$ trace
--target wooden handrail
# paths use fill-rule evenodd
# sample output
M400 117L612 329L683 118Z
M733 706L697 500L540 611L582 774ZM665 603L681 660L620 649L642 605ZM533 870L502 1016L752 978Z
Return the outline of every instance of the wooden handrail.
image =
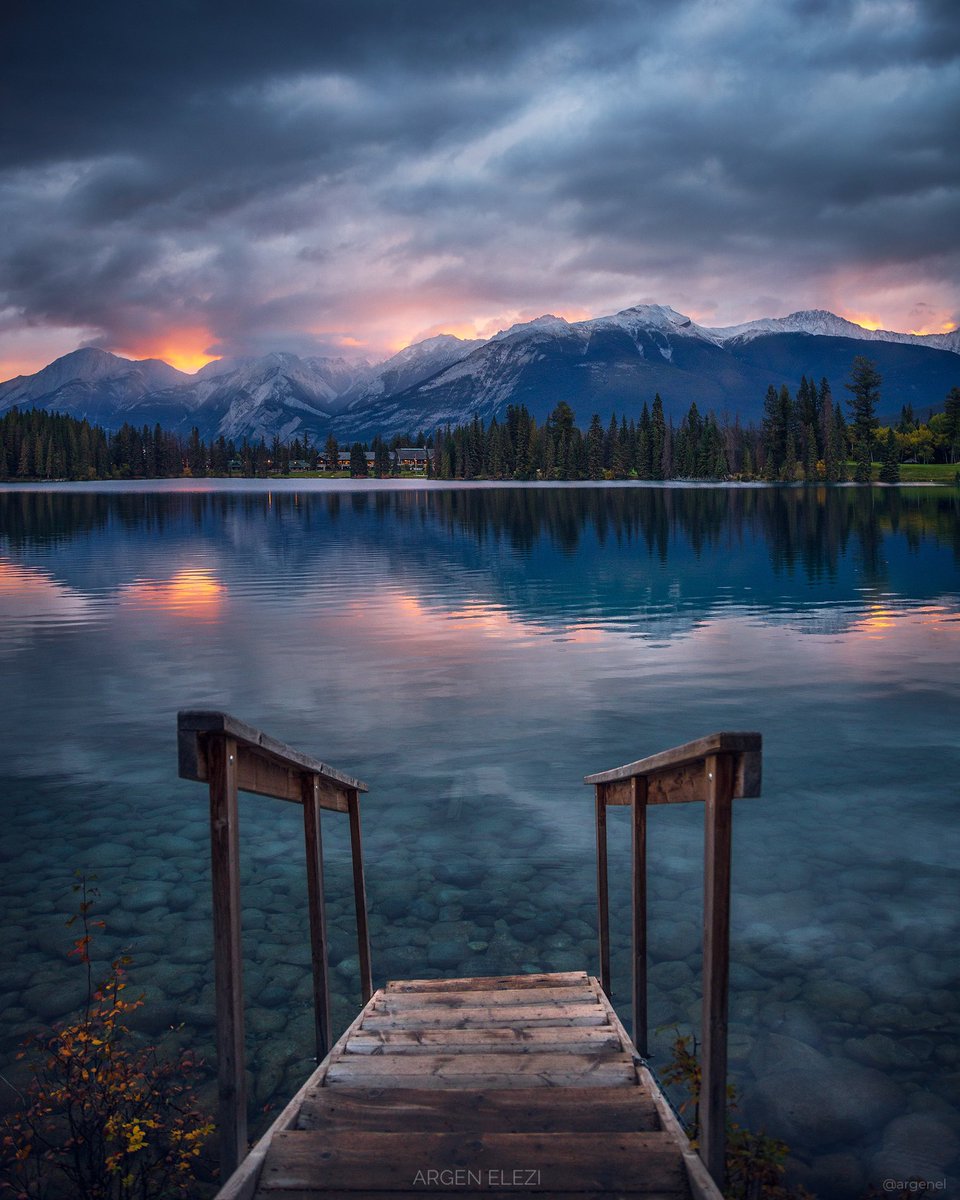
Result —
M635 778L646 778L649 792L647 804L705 801L708 789L704 765L708 756L716 754L731 754L735 757L734 798L760 796L762 757L762 741L760 733L720 732L696 740L683 745L613 769L586 776L584 782L588 784L626 785L622 788L607 787L607 804L631 804L629 781Z
M303 805L314 1000L316 1055L321 1062L331 1045L329 970L323 883L323 863L320 809L349 813L352 859L363 1004L372 996L372 977L360 824L359 794L368 790L363 782L295 750L224 712L185 710L178 713L179 777L209 784L219 1105L220 1168L224 1179L235 1170L247 1152L247 1138L239 860L238 791L247 791Z
M238 768L238 788L242 790L299 803L301 799L299 780L302 775L317 777L321 782L321 807L347 812L345 794L350 790L368 792L366 784L314 758L307 756L230 715L222 711L183 710L178 713L178 748L180 777L201 782L208 781L207 753L208 735L221 734L236 740L239 753Z
M634 1042L643 1058L648 1056L647 988L647 923L646 810L649 804L704 802L705 808L703 959L703 987L699 1153L718 1186L724 1187L725 1153L732 799L759 796L762 773L762 741L760 733L720 732L620 767L586 776L584 782L595 786L600 977L603 990L610 996L610 953L606 806L627 805L631 806L632 884L632 998Z

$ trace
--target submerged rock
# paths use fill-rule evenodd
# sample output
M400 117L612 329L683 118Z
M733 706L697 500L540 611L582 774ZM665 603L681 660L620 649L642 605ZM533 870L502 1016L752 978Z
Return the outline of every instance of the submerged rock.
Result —
M768 1132L783 1139L795 1150L823 1151L835 1147L844 1147L879 1129L902 1108L903 1097L900 1088L880 1072L846 1060L830 1058L817 1065L774 1070L761 1078L752 1093L751 1102L765 1113L764 1122Z
M88 993L86 981L78 979L57 980L39 984L25 990L21 996L21 1003L29 1012L46 1021L53 1021L78 1011L85 1003Z
M871 1160L872 1178L879 1180L890 1178L938 1181L945 1178L948 1168L960 1151L960 1138L944 1123L932 1116L922 1113L911 1113L894 1118L884 1130L881 1150Z

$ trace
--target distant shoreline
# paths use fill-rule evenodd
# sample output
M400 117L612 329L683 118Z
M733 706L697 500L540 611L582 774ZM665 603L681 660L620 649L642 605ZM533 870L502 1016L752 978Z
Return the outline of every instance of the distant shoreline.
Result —
M654 490L747 490L770 489L793 490L878 488L885 490L900 488L952 488L955 484L932 481L911 481L894 484L842 482L790 483L764 481L644 480L444 480L409 478L354 478L326 479L311 476L307 477L239 478L216 477L136 479L126 480L2 481L0 493L38 492L199 494L203 493L278 492L290 493L304 491L316 493L361 492L539 489L545 490L588 489L620 490L629 489Z

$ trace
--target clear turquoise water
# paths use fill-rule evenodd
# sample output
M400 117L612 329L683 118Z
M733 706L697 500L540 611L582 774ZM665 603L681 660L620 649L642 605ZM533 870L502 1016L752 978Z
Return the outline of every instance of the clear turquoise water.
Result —
M0 492L0 662L3 672L0 1021L5 1062L26 1031L71 1009L81 985L65 956L74 871L97 875L103 957L129 946L135 986L147 992L143 1034L210 1046L212 1009L205 789L176 779L175 714L180 707L221 708L368 781L364 825L376 978L596 968L592 796L581 776L720 729L758 729L764 736L764 797L736 805L731 1053L746 1118L791 1142L797 1173L827 1196L858 1196L868 1180L955 1177L960 1129L957 812L960 771L960 498L950 489L492 488L206 484ZM311 1028L300 816L295 806L248 796L242 806L249 1046L255 1110L281 1102L308 1072ZM697 1031L702 811L689 806L651 812L652 1018L661 1059L671 1026ZM325 822L336 1022L345 1026L359 1003L345 830L333 816ZM621 814L611 815L616 1002L628 1022L627 830Z

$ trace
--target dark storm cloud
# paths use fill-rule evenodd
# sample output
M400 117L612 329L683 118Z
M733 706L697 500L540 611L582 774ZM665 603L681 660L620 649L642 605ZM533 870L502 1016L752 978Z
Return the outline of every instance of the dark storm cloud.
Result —
M948 0L793 0L683 0L673 3L490 0L483 5L434 0L207 5L181 1L160 6L19 4L4 16L0 153L0 337L28 326L83 330L100 344L132 349L172 329L203 328L224 352L334 346L341 334L374 342L428 325L500 312L582 307L598 311L643 299L685 303L733 320L752 315L759 299L787 307L832 300L829 287L853 289L847 304L870 304L855 286L896 297L903 310L956 315L960 272L955 228L960 192L960 22Z

